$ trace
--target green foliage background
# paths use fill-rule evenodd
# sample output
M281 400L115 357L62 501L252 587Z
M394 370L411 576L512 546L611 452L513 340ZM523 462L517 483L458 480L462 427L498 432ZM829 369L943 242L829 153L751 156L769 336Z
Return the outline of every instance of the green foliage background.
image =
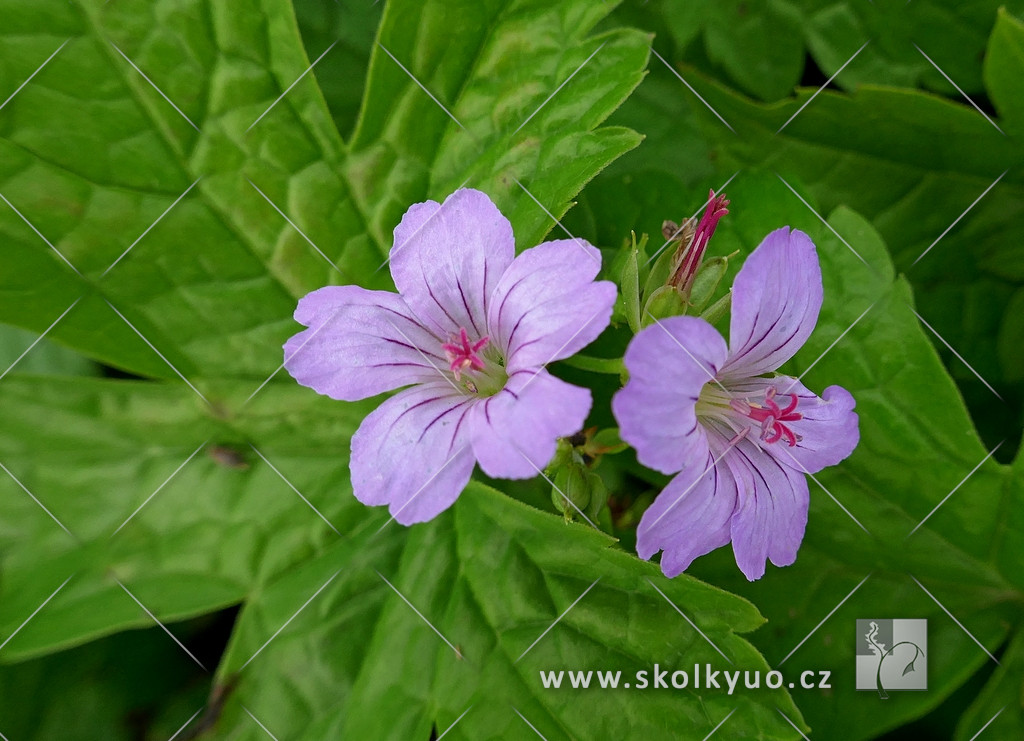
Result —
M1024 6L990 2L592 2L588 0L384 1L0 0L0 405L0 734L9 739L268 738L476 739L707 738L796 738L955 737L1018 738L1024 735L1024 473L1019 450L1024 384ZM715 253L747 255L770 229L786 224L808 231L819 247L827 297L815 335L789 367L815 389L841 383L857 397L863 441L853 457L812 481L811 520L798 563L747 584L724 549L672 581L632 555L628 527L609 535L560 521L541 484L473 483L453 509L430 523L405 530L350 497L347 440L373 403L338 404L295 385L279 368L297 297L328 282L386 288L390 232L409 204L469 186L486 190L512 222L520 249L565 229L602 247L609 265L631 230L658 236L662 219L686 217L726 180L733 206L712 243ZM544 690L538 669L637 669L722 662L719 648L737 669L832 670L832 691ZM855 618L928 617L930 627L929 692L878 697L853 691ZM611 458L600 469L615 495L649 494L661 480ZM596 384L594 424L609 424L610 385ZM598 352L622 350L629 332L618 326L598 342ZM520 657L563 611L566 617ZM555 372L594 384L572 368Z

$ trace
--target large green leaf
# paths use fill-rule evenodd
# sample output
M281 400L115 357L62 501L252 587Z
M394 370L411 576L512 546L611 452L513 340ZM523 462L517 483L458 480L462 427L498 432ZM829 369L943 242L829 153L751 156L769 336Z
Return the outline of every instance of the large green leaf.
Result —
M569 201L599 169L640 141L631 130L595 128L640 82L649 40L637 31L618 30L589 38L592 26L611 9L586 2L388 3L370 68L363 109L350 148L344 145L309 67L290 4L282 0L251 0L228 8L200 0L165 7L144 2L35 4L4 0L0 64L23 81L59 47L60 51L0 110L0 191L13 207L0 210L6 269L0 278L0 320L42 331L80 296L82 301L52 330L52 337L98 359L140 374L170 378L174 373L126 322L130 322L182 375L263 379L277 366L296 297L327 282L386 283L387 271L376 271L390 244L390 232L410 203L446 195L465 181L489 191L512 220L521 245L538 241Z
M565 526L558 518L518 503L484 486L473 483L451 511L401 537L395 527L350 540L271 585L246 606L219 674L222 681L238 672L239 685L218 728L218 738L258 738L261 732L242 707L258 717L276 736L292 738L427 738L432 727L454 739L523 739L535 737L523 717L546 739L625 737L703 739L728 715L729 738L798 738L797 731L780 716L781 711L799 725L796 709L783 691L736 692L701 689L679 690L599 689L597 678L590 690L544 689L541 670L619 670L624 682L655 666L693 671L693 665L709 663L716 669L768 669L761 658L741 636L762 622L752 605L688 577L666 581L654 567L614 548L611 538L580 525ZM687 614L684 619L666 600L666 596ZM692 619L705 638L686 622Z
M6 641L0 660L7 662L74 644L127 627L153 624L119 585L117 580L162 620L172 620L203 613L240 601L257 585L294 564L311 557L338 538L332 527L344 533L365 523L368 512L351 497L347 466L348 438L370 406L366 404L325 404L306 388L271 385L239 412L228 413L248 394L248 387L211 383L211 408L184 386L104 380L9 376L0 383L0 403L6 418L0 430L0 472L0 545L3 567L0 633ZM66 586L15 635L16 628L71 576Z

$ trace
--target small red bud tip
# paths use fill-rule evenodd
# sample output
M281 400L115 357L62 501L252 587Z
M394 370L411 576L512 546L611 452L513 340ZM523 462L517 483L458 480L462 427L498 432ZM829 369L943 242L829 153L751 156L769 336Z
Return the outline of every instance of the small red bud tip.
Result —
M717 227L718 222L729 212L727 208L730 203L723 194L715 196L714 190L710 190L707 205L705 211L697 225L693 240L681 265L674 276L670 279L670 283L676 286L688 295L707 246Z

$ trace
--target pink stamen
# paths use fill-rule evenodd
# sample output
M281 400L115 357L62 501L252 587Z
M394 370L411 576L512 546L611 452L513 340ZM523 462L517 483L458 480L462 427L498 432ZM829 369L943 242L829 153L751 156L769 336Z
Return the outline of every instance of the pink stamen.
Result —
M731 203L722 195L716 196L713 190L710 190L708 203L705 211L697 225L692 242L682 263L669 282L684 292L689 292L707 246L716 229L721 218L728 213L727 206Z
M784 438L790 447L794 447L803 438L793 432L791 428L783 423L801 420L803 415L795 410L799 402L799 397L794 393L787 394L790 398L789 404L783 410L774 400L777 390L773 387L769 387L765 394L764 406L755 404L742 400L735 399L730 402L731 408L742 415L761 424L761 434L760 439L767 444L772 444Z
M471 345L466 328L460 328L460 336L451 342L442 344L442 347L450 364L450 369L454 374L456 381L460 380L462 372L468 369L477 370L483 370L486 366L477 353L488 344L489 338L485 336Z

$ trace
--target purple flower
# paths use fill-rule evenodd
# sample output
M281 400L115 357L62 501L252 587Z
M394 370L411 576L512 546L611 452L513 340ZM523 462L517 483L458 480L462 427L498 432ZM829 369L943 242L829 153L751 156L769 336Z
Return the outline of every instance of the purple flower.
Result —
M511 225L483 192L462 188L440 205L432 200L411 206L395 230L389 265L398 293L371 291L353 285L324 287L301 298L294 319L308 327L285 343L285 367L298 382L334 399L353 401L407 386L368 415L352 438L350 466L354 496L367 505L388 505L394 518L404 525L429 520L452 504L468 482L476 461L491 478L526 478L534 476L554 457L557 439L580 430L592 404L589 391L563 382L543 369L547 363L573 355L596 338L608 324L616 294L614 283L594 281L602 262L599 250L581 240L554 240L526 250L516 257Z
M661 565L666 575L674 576L685 570L694 559L732 541L737 564L750 581L763 576L767 558L780 567L794 562L806 527L809 498L806 476L849 457L860 439L852 395L839 386L830 386L819 399L796 379L771 373L796 353L814 329L822 301L822 279L814 244L806 234L784 228L770 233L746 261L734 282L729 347L711 324L697 317L671 317L647 328L635 336L624 357L631 379L612 401L621 436L635 448L641 464L665 473L678 473L642 517L637 534L637 551L645 559L663 550Z

